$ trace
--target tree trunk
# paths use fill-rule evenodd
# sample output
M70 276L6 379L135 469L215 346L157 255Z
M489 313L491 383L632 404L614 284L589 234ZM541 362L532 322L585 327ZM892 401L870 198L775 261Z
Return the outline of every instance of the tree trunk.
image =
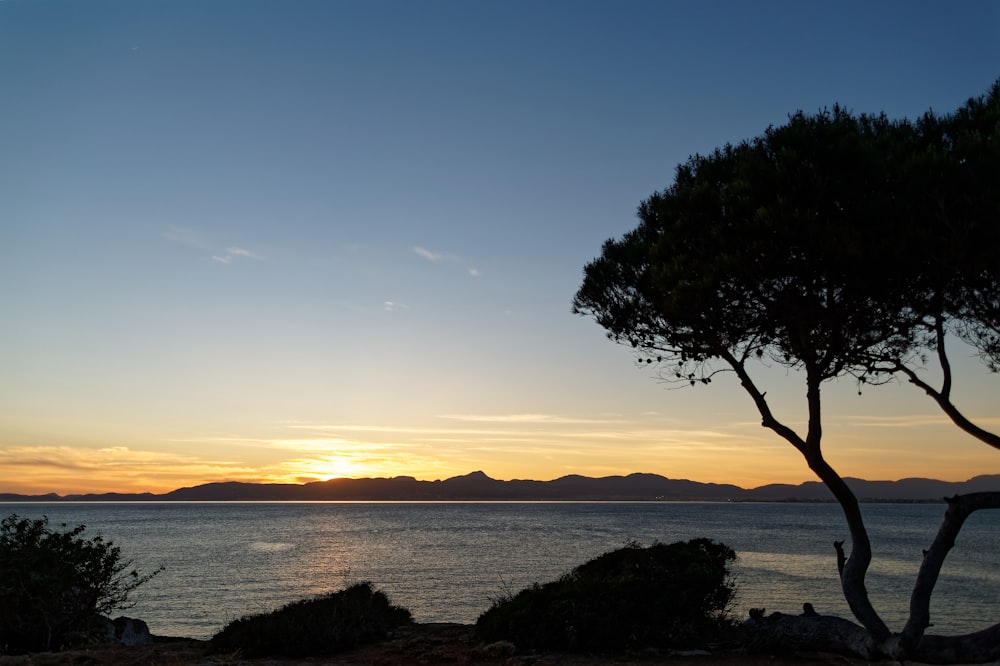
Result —
M960 644L968 644L970 650L977 652L976 645L982 644L984 634L987 639L986 645L994 648L991 659L1000 659L1000 624L977 634L957 637L924 637L924 632L930 625L930 599L948 552L954 547L955 541L967 517L977 510L1000 508L1000 492L981 492L947 498L948 506L936 537L928 550L924 552L924 558L918 573L910 601L910 614L901 636L903 649L908 653L921 653L927 650L961 650ZM932 663L946 663L939 660Z
M807 459L810 467L831 491L841 507L848 525L852 544L850 555L844 561L842 548L838 547L838 568L840 572L842 589L847 603L855 617L871 634L874 639L880 642L888 638L891 633L870 602L865 582L865 577L872 558L871 544L856 497L844 481L822 458L818 456L814 459Z
M776 613L770 616L749 622L747 626L746 648L751 653L830 652L868 660L880 660L889 657L897 660L910 659L929 664L970 664L994 662L1000 659L1000 624L973 634L950 637L927 635L916 652L902 653L898 634L877 642L866 629L845 619L832 616L793 616Z
M750 394L762 418L762 426L773 430L800 451L813 471L830 490L842 508L850 533L852 545L850 555L845 557L841 542L835 542L838 569L845 598L852 612L863 628L843 620L834 627L826 619L820 624L809 624L810 619L784 616L761 635L768 636L766 642L782 637L796 644L813 643L813 649L828 649L831 642L843 648L838 651L870 658L917 658L928 663L979 663L1000 660L1000 624L973 634L953 637L923 636L929 624L929 601L943 563L968 515L981 508L1000 508L1000 492L977 493L951 498L943 523L920 568L911 598L909 619L901 634L892 634L872 605L866 589L865 577L872 558L871 545L857 498L837 472L825 461L821 449L819 378L807 372L809 416L808 435L804 438L774 417L764 395L749 376L741 360L730 354L721 354L736 372L744 389ZM821 635L824 631L831 632L825 639ZM859 631L865 636L865 640L858 639Z
M990 663L1000 661L1000 623L984 630L971 634L956 636L943 636L925 635L912 658L917 661L931 664Z
M804 651L830 652L863 659L879 658L878 650L869 632L859 625L842 618L831 616L797 616L776 613L747 623L747 650L752 653L786 653Z

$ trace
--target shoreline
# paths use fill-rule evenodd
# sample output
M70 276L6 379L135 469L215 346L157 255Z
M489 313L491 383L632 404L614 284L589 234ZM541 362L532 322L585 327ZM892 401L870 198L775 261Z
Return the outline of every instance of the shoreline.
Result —
M418 663L424 666L440 666L460 664L476 664L481 666L646 666L665 663L676 664L735 666L778 666L795 664L801 666L859 666L868 662L830 653L750 654L727 650L707 651L697 650L627 654L585 654L518 652L504 641L487 646L476 639L474 625L455 623L412 623L392 631L386 639L329 656L297 657L272 656L248 657L238 654L207 654L209 640L154 636L154 642L146 645L130 646L103 644L61 652L0 656L0 666L74 666L85 663L121 666L141 664L145 666L293 666L325 664L347 666L395 666L408 663Z

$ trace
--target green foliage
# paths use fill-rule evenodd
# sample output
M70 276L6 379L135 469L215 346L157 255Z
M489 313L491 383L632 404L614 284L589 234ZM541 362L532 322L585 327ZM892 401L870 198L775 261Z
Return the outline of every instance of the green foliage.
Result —
M58 649L85 642L100 631L99 616L131 606L129 599L132 592L159 572L143 575L133 568L131 560L123 560L120 548L98 536L88 539L83 538L84 524L64 531L50 529L47 517L34 520L11 515L0 522L0 653L15 653Z
M571 651L615 652L646 647L662 648L702 646L715 641L732 626L727 615L735 591L727 568L735 558L734 550L706 539L643 547L634 543L591 560L556 581L526 589L513 596L505 595L477 619L477 634L485 641L510 640L520 648Z
M296 657L329 655L384 638L389 629L409 623L412 617L407 609L392 605L384 593L373 589L370 583L359 583L341 591L309 600L294 602L270 613L246 616L229 623L210 640L213 652L240 652L250 656L281 655Z

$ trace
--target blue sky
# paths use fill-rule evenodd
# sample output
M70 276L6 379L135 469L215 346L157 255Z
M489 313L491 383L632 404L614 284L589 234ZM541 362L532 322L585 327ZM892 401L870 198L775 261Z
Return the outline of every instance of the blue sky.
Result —
M606 240L632 229L639 201L671 183L674 167L690 155L757 135L792 112L832 106L904 117L956 108L1000 77L1000 5L993 2L536 2L171 0L85 2L0 1L0 284L0 465L1 491L164 489L216 479L286 480L404 474L436 479L481 469L498 478L552 478L568 473L600 475L640 471L745 485L810 478L797 453L760 428L751 404L734 383L693 391L669 391L569 306L586 264ZM844 474L884 478L920 475L957 479L999 470L993 452L944 424L929 402L909 386L887 386L859 398L849 381L828 390L827 451ZM997 378L960 359L963 408L987 425L998 425ZM800 423L803 407L796 378L770 371L779 418Z

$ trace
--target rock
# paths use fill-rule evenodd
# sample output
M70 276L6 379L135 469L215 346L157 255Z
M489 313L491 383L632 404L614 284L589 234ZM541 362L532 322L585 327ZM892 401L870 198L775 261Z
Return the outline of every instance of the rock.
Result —
M115 626L111 619L95 613L91 619L93 630L92 639L98 642L115 642Z
M490 644L476 648L474 652L477 657L483 659L495 659L512 656L517 649L514 643L506 640L501 640Z
M112 622L114 629L114 641L122 645L129 646L148 645L152 644L154 640L146 623L140 619L131 618L122 616L114 619Z

